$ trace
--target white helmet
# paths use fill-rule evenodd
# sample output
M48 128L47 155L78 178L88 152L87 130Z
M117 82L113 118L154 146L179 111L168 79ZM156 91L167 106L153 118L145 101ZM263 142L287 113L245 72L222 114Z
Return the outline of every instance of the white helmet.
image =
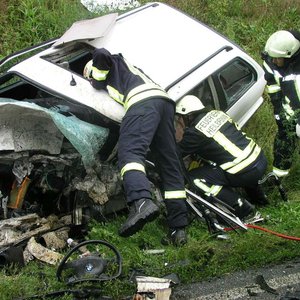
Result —
M277 58L291 58L300 48L300 41L294 37L294 35L288 31L282 30L281 30L272 34L267 41L265 46L265 50L270 57Z
M91 60L87 62L84 68L83 73L84 78L91 79L92 77L92 67L93 61Z
M204 107L204 106L199 98L193 95L189 95L185 96L177 102L176 107L176 113L183 115L186 115L192 112L198 111L203 109Z

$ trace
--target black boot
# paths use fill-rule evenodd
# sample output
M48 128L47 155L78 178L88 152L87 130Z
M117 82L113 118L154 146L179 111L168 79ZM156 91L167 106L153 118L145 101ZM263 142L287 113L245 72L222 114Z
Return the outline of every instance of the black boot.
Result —
M143 228L146 223L154 220L159 214L159 207L150 199L142 198L132 203L129 208L129 215L126 221L121 227L119 231L119 235L125 237L131 236Z
M267 205L269 204L269 200L268 200L266 195L261 185L257 185L257 186L249 188L245 188L246 194L247 192L248 197L247 197L251 203L263 206L263 205Z
M239 198L237 202L233 207L235 211L234 214L242 220L250 216L255 214L255 206L250 203L245 199Z
M175 229L170 229L168 235L161 240L161 242L163 245L167 245L172 244L175 246L181 246L187 243L187 237L186 232L184 228L173 228Z

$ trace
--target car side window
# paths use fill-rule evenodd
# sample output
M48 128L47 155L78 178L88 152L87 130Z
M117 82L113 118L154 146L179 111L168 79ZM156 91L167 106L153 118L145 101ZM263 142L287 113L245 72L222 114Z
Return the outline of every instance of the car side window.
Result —
M231 62L217 73L217 77L225 96L225 102L220 106L225 109L229 107L241 97L254 83L256 79L255 76L255 72L250 65L243 61L238 59Z
M193 95L197 97L201 100L205 107L209 107L213 108L214 104L213 106L214 102L213 97L211 89L209 85L208 79L207 79L203 81L202 82L191 90L188 94Z

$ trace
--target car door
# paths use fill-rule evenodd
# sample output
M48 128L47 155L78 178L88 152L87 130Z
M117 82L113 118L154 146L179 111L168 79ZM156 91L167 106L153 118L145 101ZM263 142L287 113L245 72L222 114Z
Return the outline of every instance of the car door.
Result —
M240 57L236 57L217 69L215 72L203 79L185 92L185 95L189 94L197 96L203 103L207 107L219 109L228 113L240 126L244 125L262 103L262 97L261 99L262 89L261 84L258 84L257 78L258 78L256 70L247 62ZM178 83L181 89L188 85ZM187 77L184 81L188 81Z

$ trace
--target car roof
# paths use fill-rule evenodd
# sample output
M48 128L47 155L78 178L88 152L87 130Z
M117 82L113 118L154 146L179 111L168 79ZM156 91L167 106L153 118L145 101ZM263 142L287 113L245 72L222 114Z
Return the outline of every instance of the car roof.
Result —
M127 60L141 69L156 82L165 88L196 66L204 61L213 54L217 52L225 46L233 46L233 44L219 34L213 31L205 25L182 12L162 3L152 3L128 13L119 17L115 25L105 37L88 42L96 48L105 47L112 53L122 53Z
M90 40L90 34L86 34L89 39L84 41L96 48L104 47L114 54L121 53L131 63L140 68L156 82L165 88L196 66L200 64L217 51L227 45L234 46L231 42L205 25L182 12L165 4L154 2L133 10L127 13L120 15L114 25L108 24L104 24L111 29L105 35L95 39ZM38 80L41 75L38 72L33 80ZM82 33L80 31L79 42L83 41ZM30 77L34 76L33 72L29 72ZM99 29L101 35L104 30ZM111 23L115 19L111 17ZM56 48L55 44L51 47ZM76 40L76 36L72 39Z
M92 47L99 48L103 47L109 50L112 54L121 53L130 62L141 69L153 80L167 90L179 80L198 66L203 65L213 57L230 49L244 56L246 55L238 46L204 24L180 11L168 5L157 2L153 2L132 10L117 17L113 14L77 23L73 32L69 30L49 48L23 61L11 68L9 72L16 72L30 81L46 88L56 94L86 104L115 121L120 122L125 111L118 103L113 103L107 94L101 91L96 91L90 86L88 81L83 78L81 74L72 73L68 70L58 66L54 63L44 59L47 55L62 51L66 47L73 44L85 43ZM99 27L99 37L94 29L92 38L89 32L84 40L83 31L77 29L80 24ZM69 84L72 78L77 82L76 86ZM99 101L99 92L102 97L104 101ZM63 36L67 36L68 40L64 41ZM76 32L81 33L76 36ZM114 112L110 113L113 108Z

